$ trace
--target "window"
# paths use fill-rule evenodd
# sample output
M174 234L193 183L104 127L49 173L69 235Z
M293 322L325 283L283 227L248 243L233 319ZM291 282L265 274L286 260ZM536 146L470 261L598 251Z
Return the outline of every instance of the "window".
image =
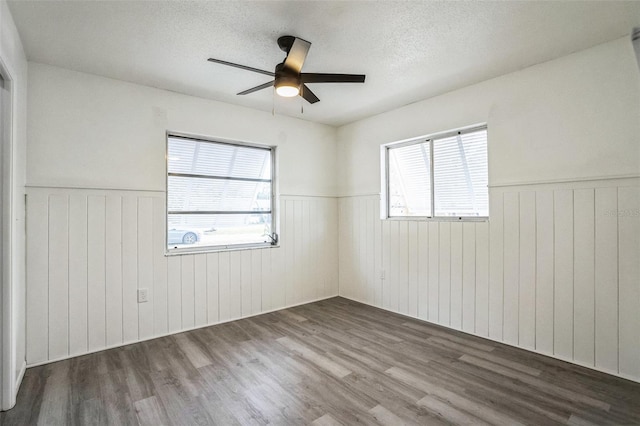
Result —
M441 134L431 137L383 146L384 157L386 217L443 218L488 218L487 127L483 126Z
M274 174L275 148L263 146L198 139L184 136L169 134L167 140L167 252L200 251L204 249L223 249L273 245L277 243L274 219Z

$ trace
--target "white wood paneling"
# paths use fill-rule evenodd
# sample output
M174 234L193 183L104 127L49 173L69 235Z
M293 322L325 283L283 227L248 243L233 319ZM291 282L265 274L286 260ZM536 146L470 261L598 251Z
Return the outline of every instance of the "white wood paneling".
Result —
M418 317L424 319L428 319L428 281L429 273L428 250L428 234L429 232L428 223L424 222L418 223L418 310ZM382 244L383 246L383 251L386 250L385 237L383 232ZM387 227L388 221L383 221L383 230Z
M418 314L418 291L419 261L418 240L419 236L418 229L418 223L414 222L408 222L408 286L409 290L408 311L409 315L416 317Z
M259 250L255 251L246 251L251 253L251 265L249 266L252 272L251 291L251 314L257 314L263 311L262 302L262 253L266 250ZM308 297L315 299L317 298L317 289L318 285L317 278L317 274L315 274L315 269L309 271L313 279L313 287L307 291Z
M503 308L504 316L504 339L507 343L518 345L519 323L519 210L519 193L515 192L508 192L504 194L504 255L503 259L504 263L504 304Z
M489 284L489 337L498 340L503 340L504 298L504 252L503 248L504 244L504 207L503 192L491 191L489 195L490 207L490 225L489 272L490 277Z
M450 324L452 328L458 329L462 329L463 308L462 304L463 296L463 223L455 222L451 224L450 237L451 237L450 250L451 254L450 269L450 291L451 293Z
M451 223L441 223L439 231L439 264L438 268L439 276L439 300L438 307L439 311L440 323L446 325L450 324L451 298L451 283L450 279L451 271Z
M49 271L49 307L48 312L49 334L49 356L57 358L68 355L69 345L68 327L69 321L68 315L69 311L68 286L69 270L68 253L68 196L62 195L51 195L49 199L49 261L48 265Z
M476 287L476 279L475 275L476 269L476 236L475 234L476 224L471 222L465 222L463 225L463 265L462 304L462 330L473 333L475 329Z
M611 181L534 185L494 188L490 192L490 221L470 222L367 220L372 214L379 218L370 201L379 200L377 196L348 197L340 200L340 295L404 314L630 378L640 381L640 255L640 192L637 179L619 180L619 186L611 187ZM363 264L369 277L370 262L361 263L363 256L370 256L369 234L380 233L380 245L374 245L377 270L385 275L381 300L369 299L369 293L376 282L366 278L355 287L343 280L358 275Z
M573 234L573 191L569 189L555 190L554 197L554 222L555 226L554 239L554 279L555 285L554 306L554 354L565 359L573 359L573 329L574 325L573 316L574 308L573 245L574 241Z
M366 264L367 278L366 284L367 298L368 303L375 303L377 289L376 280L375 255L376 251L376 234L374 226L374 223L377 222L375 215L375 206L377 203L375 199L370 198L366 200L367 205L365 218L366 222L365 230L373 230L373 232L366 232L366 236L365 245L367 248ZM414 303L409 306L410 311L417 312L417 299L414 299ZM417 289L417 277L413 277L413 287ZM412 234L410 229L409 234L409 238L415 238L417 234L417 231ZM410 287L412 284L410 281Z
M489 330L489 226L487 222L484 222L476 224L476 274L475 278L476 294L475 303L476 307L475 311L476 315L475 333L484 337L488 336Z
M243 304L242 295L242 263L241 261L242 251L233 251L229 253L229 286L228 284L229 292L229 319L237 319L242 317L242 302ZM296 281L294 272L294 278L291 282L295 283Z
M595 302L594 273L595 261L594 211L595 207L594 188L580 189L574 191L574 357L576 361L588 365L594 365L595 359L595 332L594 328Z
M88 273L88 350L93 351L106 347L106 284L105 279L106 275L105 254L106 245L105 236L105 206L106 200L105 196L91 195L88 199Z
M320 239L320 233L322 230L320 226L316 225L318 221L318 216L321 212L319 210L319 203L315 199L306 204L307 211L305 212L308 225L307 254L309 261L309 267L308 272L313 282L309 283L310 285L305 286L306 293L305 298L317 299L322 291L322 276L319 270L318 258L318 254L320 246L314 243ZM253 302L252 311L259 312L262 298L260 282L262 278L262 274L256 274L252 283L252 298ZM262 256L257 258L254 256L252 262L262 262ZM258 295L254 294L257 289ZM257 270L254 265L254 271ZM255 306L257 301L258 307Z
M281 247L216 253L164 256L165 210L164 193L147 192L30 188L28 196L28 247L29 267L27 296L28 316L28 365L85 353L271 310L336 295L338 290L337 199L328 197L282 197L281 209L282 243ZM362 236L370 261L363 263L367 272L358 291L366 291L373 275L367 271L374 268L374 247L369 247L364 232ZM137 291L142 288L148 289L148 302L137 303ZM374 207L376 203L363 203L363 214Z
M49 334L48 329L48 283L49 279L48 256L49 249L48 238L48 210L49 206L47 193L40 193L28 199L27 226L27 263L28 267L27 276L27 362L32 364L49 360L48 347Z
M167 293L168 307L167 311L168 329L169 332L176 332L182 329L182 299L181 282L182 278L181 267L181 257L177 256L168 257L168 282ZM228 312L228 306L224 306L226 312ZM228 315L226 318L221 315L221 319L228 319ZM228 297L228 293L224 296Z
M428 306L428 317L429 321L438 322L439 318L438 304L439 302L439 223L435 222L430 222L428 225L429 229L428 244L428 294L427 298Z
M409 292L408 271L408 222L404 221L398 223L399 227L398 250L398 261L396 267L399 287L398 296L398 311L404 314L408 314L409 298L411 297Z
M357 233L358 254L356 267L357 271L357 291L359 294L363 294L365 300L368 300L368 292L369 294L367 263L368 252L370 249L367 245L367 234L366 229L367 223L366 219L367 213L367 199L357 199L358 207L358 218L356 223L360 226L354 229Z
M618 206L617 210L618 220L619 285L619 315L620 319L619 332L619 372L625 376L635 378L640 377L640 308L638 304L640 298L640 187L619 187L618 192Z
M295 304L300 303L303 297L302 281L303 265L305 258L305 254L303 250L304 231L303 226L304 222L303 217L303 210L304 206L302 200L298 199L292 201L294 207L292 216L286 218L293 223L294 233L294 237L293 244L294 250L292 262L293 275L291 298L291 303ZM231 260L233 265L234 256L232 252Z
M230 252L220 252L219 255L218 274L219 296L219 300L224 300L225 303L219 303L219 319L223 322L231 319L231 313L229 304L230 296ZM239 286L239 283L235 284Z
M519 212L520 219L519 228L519 304L518 308L519 318L519 345L528 349L535 349L535 331L536 297L535 283L536 279L536 205L535 191L525 191L520 194L519 201L520 201Z
M283 236L282 241L285 251L284 261L285 275L285 304L294 304L295 302L294 292L295 286L295 272L294 268L296 255L295 250L296 250L295 245L296 236L293 219L295 214L294 207L295 201L291 199L283 200L284 208L284 216L281 227ZM353 285L352 280L349 280L350 284L348 285Z
M247 316L251 314L252 298L252 276L251 259L252 261L251 251L246 250L240 252L240 268L238 268L240 272L241 302L241 316Z
M308 202L302 202L301 212L300 213L302 234L300 239L302 259L300 263L301 269L299 277L300 282L299 285L300 292L299 293L298 303L307 300L311 300L315 299L314 292L316 286L315 282L317 278L313 273L312 265L314 261L311 257L311 247L312 243L310 217L311 204L315 201L311 200ZM301 283L305 279L310 282ZM361 264L365 261L363 257Z
M399 233L400 225L398 221L390 222L389 235L389 268L386 273L387 277L389 300L389 308L397 312L398 310L398 295L400 288L403 284L399 282L399 278L398 271L400 259L399 258L399 240L400 236Z
M132 194L127 194L122 197L122 266L123 288L122 292L123 334L123 338L125 342L132 342L138 340L138 305L137 301L138 277L138 204L138 198ZM180 328L173 328L174 331Z
M153 259L153 288L152 292L154 315L154 333L158 335L163 334L168 332L168 264L167 259L164 255L164 243L165 239L164 234L166 226L165 222L165 202L164 198L153 198L153 239L152 243Z
M536 350L546 354L553 354L554 330L554 222L553 191L549 190L537 191L536 198L536 323Z
M206 273L207 296L207 324L215 324L220 320L219 311L219 269L218 263L219 257L219 253L208 253L206 256L206 267L207 275Z
M182 299L181 303L182 309L182 319L181 328L191 328L195 326L195 293L194 260L194 256L181 256L181 295Z
M618 330L618 241L617 188L613 187L606 188L596 188L595 193L595 344L595 365L605 371L618 372L618 333L610 330Z
M381 229L381 236L380 238L381 244L379 249L381 262L380 271L380 302L378 306L382 306L383 307L388 306L388 291L387 284L388 282L386 274L389 269L389 245L390 221L381 221L380 227ZM349 254L342 251L340 253L340 259L348 258ZM340 280L339 291L342 295L342 280ZM339 236L340 241L344 240L342 232ZM420 315L420 298L418 310ZM343 216L347 216L346 212ZM345 244L343 247L347 247Z
M153 198L149 197L140 197L138 200L138 216L137 233L138 241L137 245L138 249L138 286L136 290L142 289L146 289L148 293L148 299L152 301L154 296L153 273L153 209ZM138 316L138 330L140 339L147 339L154 336L154 307L152 302L139 303Z
M105 251L106 261L106 286L105 290L106 296L106 338L108 347L123 341L123 310L122 297L123 293L122 256L122 198L119 196L107 196L106 201L106 207L105 244L109 249Z
M87 235L87 196L71 193L69 203L69 318L73 319L69 323L69 355L75 355L85 353L88 349L87 320ZM28 235L34 235L31 231Z

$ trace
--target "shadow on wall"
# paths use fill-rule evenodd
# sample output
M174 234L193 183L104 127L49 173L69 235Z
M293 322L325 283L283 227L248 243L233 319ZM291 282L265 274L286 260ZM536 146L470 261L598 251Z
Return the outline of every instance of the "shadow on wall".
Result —
M638 66L640 70L640 27L635 27L637 28L634 28L631 35L632 41L634 47L636 58L638 62Z

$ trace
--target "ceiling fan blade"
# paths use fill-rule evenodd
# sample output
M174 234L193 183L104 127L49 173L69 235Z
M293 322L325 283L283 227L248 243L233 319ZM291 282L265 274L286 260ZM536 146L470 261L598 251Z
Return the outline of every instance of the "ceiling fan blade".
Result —
M303 84L300 96L301 96L307 101L311 104L313 104L320 101L318 97L305 85Z
M296 73L300 73L305 60L312 43L296 37L291 47L283 64L283 67L286 69Z
M274 81L270 81L261 85L251 88L239 93L236 94L238 95L245 95L270 87L274 85Z
M301 73L301 81L304 83L364 83L366 75L346 74L338 74L316 73Z
M238 68L263 74L270 76L276 76L273 72L262 70L255 68L238 64L233 63L217 59L211 58L209 58L208 61L225 65Z

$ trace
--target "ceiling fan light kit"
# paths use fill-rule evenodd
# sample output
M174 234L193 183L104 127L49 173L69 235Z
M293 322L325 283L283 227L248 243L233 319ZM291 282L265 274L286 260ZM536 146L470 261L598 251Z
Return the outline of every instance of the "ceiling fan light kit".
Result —
M274 72L267 71L209 57L208 61L238 68L274 77L274 80L241 92L237 95L246 95L273 86L277 95L284 97L294 97L299 95L312 104L318 102L319 98L311 91L305 83L364 83L366 75L346 74L302 73L301 70L309 50L311 43L302 39L292 36L281 36L277 41L280 49L287 53L285 60L276 66Z
M290 81L287 79L285 79L275 82L275 88L276 92L279 96L286 97L294 97L300 95L300 84L294 80Z

